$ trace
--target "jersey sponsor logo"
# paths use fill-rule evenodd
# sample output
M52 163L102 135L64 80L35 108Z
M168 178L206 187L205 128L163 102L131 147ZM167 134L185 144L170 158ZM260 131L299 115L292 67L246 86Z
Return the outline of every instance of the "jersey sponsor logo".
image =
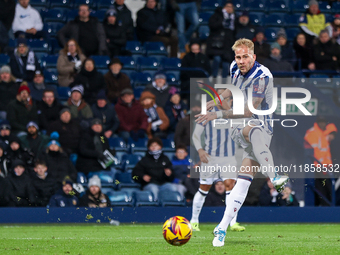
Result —
M21 20L22 19L30 16L31 15L28 14L24 15L20 15Z
M238 211L237 210L237 208L234 208L234 212Z

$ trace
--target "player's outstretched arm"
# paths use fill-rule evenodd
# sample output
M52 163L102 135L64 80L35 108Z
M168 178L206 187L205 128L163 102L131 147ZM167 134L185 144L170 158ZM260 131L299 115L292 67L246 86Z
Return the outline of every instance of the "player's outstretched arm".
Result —
M222 102L222 107L224 106L223 103L224 100L228 100L230 98L232 94L230 90L228 89L227 89L224 91L219 95ZM212 109L215 105L215 104L214 100L212 100L207 102L207 109L208 111ZM220 101L218 97L215 98L216 103L220 105Z
M245 104L244 110L244 114L233 114L233 110L232 109L228 110L222 110L222 118L229 119L245 118L249 118L251 117L253 113L250 110L248 106L248 104ZM254 109L257 109L260 105L263 100L263 98L257 97L253 97L252 101Z

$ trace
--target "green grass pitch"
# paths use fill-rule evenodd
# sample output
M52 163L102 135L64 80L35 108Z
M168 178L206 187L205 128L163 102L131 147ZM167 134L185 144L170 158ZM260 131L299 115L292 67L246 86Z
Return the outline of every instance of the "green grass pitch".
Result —
M191 240L186 244L180 247L170 246L162 237L162 224L123 224L119 226L113 226L106 224L61 224L41 225L0 225L0 254L97 254L178 254L296 254L339 254L340 246L340 224L242 224L246 226L246 232L234 232L228 231L224 247L218 248L212 247L212 231L216 224L200 224L201 231L193 233Z

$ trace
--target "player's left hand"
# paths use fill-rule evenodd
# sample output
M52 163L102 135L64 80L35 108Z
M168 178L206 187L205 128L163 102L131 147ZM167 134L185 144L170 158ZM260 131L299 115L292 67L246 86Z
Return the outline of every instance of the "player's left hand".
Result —
M205 126L208 122L212 120L217 119L217 115L216 112L209 112L206 114L198 114L194 116L198 118L194 122L201 123Z

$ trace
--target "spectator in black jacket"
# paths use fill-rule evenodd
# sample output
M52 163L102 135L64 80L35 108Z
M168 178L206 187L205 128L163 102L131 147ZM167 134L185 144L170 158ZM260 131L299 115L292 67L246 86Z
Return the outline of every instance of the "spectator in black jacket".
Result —
M84 88L84 92L83 99L90 105L91 105L96 102L96 97L99 91L106 88L105 80L104 79L103 74L97 71L94 60L90 58L87 58L84 62L80 73L76 76L74 84L82 84Z
M133 40L134 38L134 29L131 11L129 10L125 4L124 5L125 0L116 0L113 5L117 12L117 19L118 23L121 23L123 27L127 34L127 40Z
M9 182L8 178L3 177L0 172L0 207L9 206L14 206L14 202L12 201L10 201L13 195L13 194L12 188Z
M45 153L43 153L41 157L47 165L48 169L48 173L54 178L56 182L60 184L64 179L67 175L71 180L76 181L77 173L76 169L66 153L62 149L59 142L59 136L58 132L53 132L50 136L50 140L47 146Z
M264 66L268 67L271 72L290 72L294 71L292 65L287 61L282 59L281 52L281 46L276 42L271 45L271 54L269 58L264 60L263 63Z
M71 113L69 109L67 108L63 108L60 112L60 118L56 121L51 123L48 128L47 133L50 134L54 131L58 132L60 136L59 139L61 146L65 152L69 155L73 153L76 153L78 148L80 136L81 136L81 128L78 122L72 119L71 118Z
M134 180L142 184L143 190L147 190L152 192L155 201L159 200L158 199L158 193L161 191L166 191L170 192L177 191L175 184L171 183L174 179L173 168L171 163L168 157L163 154L162 150L163 144L160 138L153 138L148 141L147 146L148 150L145 155L137 164L133 170L132 175Z
M43 93L42 99L43 100L37 103L37 107L38 111L37 111L39 119L40 127L43 130L47 130L47 129L51 122L58 120L60 115L60 111L65 107L60 104L60 103L55 97L55 95L54 90L46 89L45 89Z
M8 120L3 120L0 125L0 141L4 143L4 149L6 152L9 146L9 143L10 137L14 135L13 134L11 135L11 126Z
M102 25L96 17L91 17L90 14L89 6L85 4L80 4L79 9L78 15L73 21L69 21L63 28L58 31L58 39L62 46L66 44L69 39L75 39L78 43L83 53L88 57L91 55L103 55L107 54L106 40L105 33Z
M7 147L5 143L1 141L0 142L0 177L1 177L5 178L9 173L10 168L9 167L9 162L7 156L7 151L4 149Z
M35 71L39 69L40 65L36 56L32 50L31 51L27 45L27 42L25 38L18 38L17 41L17 48L15 48L14 53L11 55L9 64L11 68L12 73L16 78L21 80L22 81L30 82L33 81Z
M281 28L278 32L276 41L281 47L281 52L282 60L289 62L293 67L296 65L296 56L295 51L291 44L287 41L287 35L284 28Z
M58 191L55 195L52 196L49 202L48 207L74 207L78 206L79 202L78 198L74 195L75 193L73 190L73 182L69 177L65 177L62 183L62 189Z
M105 94L105 90L100 90L97 96L97 102L94 104L92 106L93 117L101 120L103 124L103 131L106 138L109 138L115 133L119 126L119 120L117 115L115 109L114 105L108 103L108 100Z
M205 200L204 206L225 206L226 193L225 192L225 186L222 180L220 179L218 179L214 184L210 190Z
M20 85L17 83L15 77L12 75L10 67L7 65L5 65L1 67L0 74L0 119L6 119L7 113L7 105L8 105L10 101L15 100L16 96L18 90Z
M36 172L31 176L33 187L34 185L36 196L36 205L39 206L45 207L49 203L50 199L56 192L60 187L57 182L55 178L49 173L46 162L39 160L35 162L34 172Z
M0 2L0 20L8 31L11 29L15 14L16 4L17 1L13 0L3 0L1 1Z
M104 135L103 130L102 123L100 119L93 119L91 123L91 127L89 131L83 134L80 140L79 147L78 159L77 160L76 167L79 172L87 173L92 172L96 172L104 170L102 166L98 160L103 161L107 160L103 152L107 149L112 155L116 155L114 151L110 150L108 139Z
M13 163L15 160L19 160L23 161L26 167L28 167L32 168L34 163L34 157L33 153L28 149L30 148L24 148L22 147L20 138L16 136L12 135L9 139L9 147L7 151L7 157L10 168L13 168ZM33 170L28 168L27 168L28 171Z
M93 208L101 208L110 207L111 205L110 201L107 195L101 192L101 182L100 178L96 175L93 176L93 177L89 179L88 186L89 188L83 196L81 197L80 202L80 206L88 207Z
M25 163L21 160L14 160L12 164L12 169L13 169L11 174L8 178L10 184L13 191L11 195L11 202L13 202L15 206L20 207L30 206L34 206L35 204L35 191L28 174L26 171Z
M36 102L41 101L42 99L44 90L48 89L54 91L54 94L57 95L57 91L55 88L55 86L46 84L45 85L44 76L41 70L39 69L35 71L33 82L29 83L30 92L32 99Z
M178 41L177 37L171 35L170 25L167 16L163 11L158 9L156 0L147 0L145 5L142 9L137 12L137 33L139 40L143 42L148 41L158 41L162 42L166 47L171 46L170 53L170 57L177 57L178 47Z
M127 51L123 50L123 48L125 48L127 40L128 34L128 32L123 25L117 18L117 12L115 8L110 8L106 13L105 20L104 18L103 25L105 32L107 45L109 52L110 50L110 57L125 55L127 54Z
M315 70L315 65L314 60L313 49L311 45L307 44L306 37L307 36L303 33L299 33L294 40L293 45L296 54L297 62L295 69L296 70L304 69Z
M249 23L249 14L247 11L243 11L239 17L238 18L235 29L236 33L235 36L235 40L237 40L241 38L245 38L251 40L255 37L255 26Z
M234 38L235 30L236 16L234 12L234 7L232 3L228 1L223 8L219 7L216 9L214 14L210 17L209 22L210 34L207 40L207 48L206 53L209 58L213 59L212 70L212 74L215 79L217 77L220 65L222 64L222 78L226 78L229 73L229 64L234 60L234 55L232 50L232 46L235 40Z
M164 108L168 99L170 94L169 93L170 88L166 81L166 75L162 72L157 72L154 77L154 81L150 84L146 86L145 91L150 91L156 98L156 102L157 106Z
M267 43L264 34L264 28L260 27L256 30L254 45L254 51L256 55L256 61L257 61L262 64L265 59L269 58L271 52L271 48L270 44Z

